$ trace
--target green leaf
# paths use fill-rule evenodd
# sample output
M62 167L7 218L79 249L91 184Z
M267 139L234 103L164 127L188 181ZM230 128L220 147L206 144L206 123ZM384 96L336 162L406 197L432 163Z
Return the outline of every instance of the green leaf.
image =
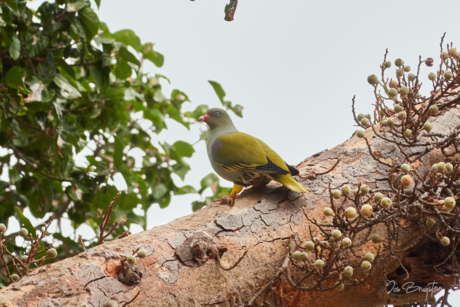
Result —
M2 8L2 14L0 14L6 24L15 28L17 27L16 25L12 23L13 18L11 9L8 8L8 6L4 5L0 7ZM3 32L3 37L6 43L7 42L9 41L8 35L7 37Z
M112 38L112 34L111 34L109 29L106 23L104 22L100 22L99 28L104 32L104 37L108 38Z
M96 197L97 203L97 207L105 211L113 200L118 191L116 187L111 185L108 185L101 188L97 196Z
M9 188L10 185L9 182L1 181L0 179L0 190L5 190L3 189Z
M67 74L72 78L75 79L76 75L75 71L65 60L61 58L57 58L56 60L61 70L61 72L63 71Z
M222 87L219 83L214 81L208 80L209 84L210 83L218 97L222 104L224 104L224 99L226 95L226 94Z
M102 44L111 44L116 41L114 40L116 39L110 38L103 38L101 41Z
M134 31L130 30L121 30L112 34L110 37L115 39L117 41L129 46L133 47L136 51L140 52L141 46L141 42L140 38L136 35Z
M98 175L105 176L108 174L108 166L106 162L104 161L103 161L99 163L96 168L96 171Z
M186 180L185 179L186 174L190 171L190 167L180 160L180 162L172 166L172 168L173 172L179 176L182 180Z
M242 117L242 113L243 107L239 105L232 106L232 102L225 100L226 93L225 92L220 84L214 81L208 80L209 84L210 83L218 97L224 107L233 111L237 116Z
M114 154L114 162L115 166L116 166L123 163L123 158L124 154L123 153L124 147L125 147L120 139L116 136L114 136L114 149L115 147Z
M162 67L164 63L164 57L162 54L155 51L153 49L154 44L150 43L147 43L142 46L141 51L143 55L144 58L152 62L155 66L160 67Z
M52 183L49 179L45 179L40 182L39 188L32 192L31 196L29 199L30 203L29 207L31 212L34 217L39 218L43 218L51 207L53 198L53 192Z
M192 204L192 211L194 212L198 210L207 205L212 204L214 200L213 197L206 197L204 202L194 201Z
M132 170L125 164L122 163L115 166L119 170L123 177L127 185L129 193L130 192L132 192L134 188L138 187L137 186L136 179Z
M110 87L105 91L104 96L108 98L114 102L118 102L122 100L123 100L125 93L125 88L121 87Z
M116 68L115 69L115 73L116 77L122 80L124 80L132 76L132 69L131 67L126 60L122 59L119 59L117 62Z
M92 38L98 33L100 21L97 15L90 7L86 6L78 12L79 15L83 23L83 26L85 31L86 37L88 40Z
M194 201L193 203L192 201L192 211L194 212L200 209L205 206L205 202Z
M155 74L155 78L158 79L165 79L170 85L171 83L171 82L169 78L163 75L159 74Z
M30 95L26 98L23 100L26 102L31 102L36 101L41 102L42 100L42 94L43 92L46 88L44 84L38 79L34 77L31 78L24 81L28 86L30 89L32 93L32 95Z
M190 101L188 96L183 92L177 89L173 89L173 90L171 93L171 100L175 100L175 103L182 103L186 101Z
M23 213L18 207L13 208L15 209L21 228L22 227L26 228L30 234L31 233L35 238L36 234L36 231L34 227L32 225L30 221Z
M103 92L106 90L109 85L110 81L110 68L104 66L102 62L103 61L97 61L95 64L91 65L90 69L91 75L97 87Z
M138 206L138 204L142 203L142 200L138 198L136 193L132 192L130 193L122 193L119 198L117 202L117 209L121 209L123 211L131 211ZM128 222L130 222L129 219Z
M168 113L170 117L183 125L188 129L189 129L190 123L184 121L181 113L180 112L174 105L170 104L169 106L168 104Z
M194 151L193 146L191 149L190 147L191 145L187 143L182 141L179 141L172 145L172 146L166 143L166 142L161 144L167 155L169 155L171 159L176 161L181 165L186 167L188 169L182 174L180 174L180 171L185 171L179 169L179 171L173 167L173 171L175 172L182 177L187 173L189 169L188 164L183 161L182 159L185 155L187 157L191 157L191 156ZM177 143L177 147L175 146Z
M66 11L69 12L77 12L83 8L87 5L84 0L77 0L71 3L67 3L66 7Z
M1 127L0 125L1 136L0 141L2 142L1 145L3 145L5 141L6 131L7 131L9 127L5 112L2 111L1 116Z
M219 199L220 199L229 195L230 195L232 188L229 188L223 187L219 185L218 189L214 193L214 198Z
M187 185L179 188L178 189L175 194L178 195L182 195L192 193L196 193L196 191L193 186Z
M210 108L208 107L210 106L202 104L204 105L200 105L193 111L191 111L185 112L185 116L189 118L192 118L198 121L199 117L204 115L207 111Z
M147 195L148 190L148 186L146 182L139 173L136 176L136 180L138 185L139 191L142 194Z
M76 18L70 18L70 34L71 36L74 40L78 40L80 38L85 38L85 28L82 21L80 19Z
M156 185L152 188L152 195L156 200L160 200L168 191L168 189L165 184L161 183Z
M53 81L60 89L61 87L61 95L66 99L76 99L81 97L81 96L80 92L71 85L70 84L67 79L60 74L56 74Z
M63 242L65 247L70 249L74 251L82 251L82 248L80 244L73 240L68 237L63 236L61 233L55 232L57 233L53 233L53 238L54 238Z
M24 82L26 74L25 70L21 67L17 66L13 66L8 72L5 77L5 80L8 86L12 88L17 89L24 92L28 92L25 86Z
M41 102L50 102L54 97L55 93L54 89L47 90L49 89L46 87L44 87L42 92L41 93Z
M53 104L55 108L56 115L58 118L59 123L62 123L63 119L63 116L61 108L58 104L59 103L55 102Z
M48 52L46 59L46 60L48 64L48 65L53 66L55 66L55 60L54 56L52 52Z
M36 112L34 115L34 119L44 131L46 128L46 123L48 115L46 112L39 111L41 112Z
M18 14L18 9L17 4L18 0L5 0L5 2L11 10L17 14Z
M243 116L242 112L244 108L244 107L238 104L233 107L231 107L231 109L237 116L241 117Z
M150 61L158 67L160 68L161 67L164 65L164 57L161 53L153 51L145 55L144 58Z
M82 199L82 195L80 191L72 189L74 188L70 186L66 188L66 191L69 197L74 201L80 201Z
M127 185L127 192L122 194L113 209L109 226L123 218L127 219L126 224L116 228L111 238L117 237L135 223L147 228L145 215L133 211L140 206L145 213L153 204L165 209L170 203L172 196L194 193L201 189L212 189L213 197L204 197L192 205L194 210L205 206L218 196L227 194L230 189L221 187L216 177L203 181L203 187L184 186L180 183L190 171L189 161L195 150L191 144L160 133L168 128L169 118L188 128L209 108L203 105L186 109L189 98L185 93L173 87L167 94L162 87L169 79L163 75L139 71L140 67L148 61L159 67L164 66L164 56L156 50L157 46L152 43L143 44L138 36L131 30L121 30L112 34L106 24L100 22L98 17L101 0L42 0L36 5L27 0L2 0L0 4L0 29L2 40L0 66L2 89L0 101L0 146L14 145L30 164L11 158L10 154L0 155L0 173L10 180L0 181L0 222L21 221L33 233L36 225L23 218L22 210L35 217L46 218L53 211L65 210L70 222L69 234L84 223L98 233L101 217L118 192L118 188L108 183L121 173ZM54 245L58 250L58 257L45 263L76 255L82 247L65 233L54 235ZM141 168L132 156L122 155L129 149L142 151ZM27 247L14 247L14 240L9 240L10 250L21 257ZM96 151L80 163L78 154L85 148ZM47 132L49 137L30 129L12 118L16 116L28 125ZM223 104L228 111L238 112L239 106L234 106L223 98ZM48 178L44 173L71 181L68 185ZM85 244L90 248L98 244L93 240L86 240ZM40 245L42 255L46 244Z
M43 241L40 241L39 246L37 250L39 253L35 257L35 259L38 259L44 256L45 256L44 250L45 248ZM40 252L41 251L43 251L44 252Z
M134 64L140 67L141 65L140 61L137 59L135 55L130 52L125 46L121 46L118 52L121 57L125 59L125 60Z
M159 202L159 205L161 209L165 208L170 204L171 200L171 196L168 192Z
M162 92L163 91L158 90L154 92L154 99L159 102L163 102L167 99L166 98ZM181 116L180 112L178 114L179 117L181 117ZM179 111L181 111L179 110L181 109L176 110ZM170 104L173 106L175 105Z
M78 201L82 200L83 196L84 193L88 193L88 188L82 184L76 181L73 181L72 185L67 187L66 190L66 191L70 198L74 201Z
M200 194L204 192L203 191L209 187L213 190L213 192L214 194L217 190L218 185L219 181L218 177L214 173L210 173L203 178L200 183L201 187L201 188L198 193Z
M55 77L56 73L56 69L53 67L49 67L48 65L41 63L39 63L37 67L37 69L38 79L43 80L51 80Z
M19 58L21 51L21 44L16 34L14 34L12 38L12 41L9 48L9 52L11 57L15 60L16 60Z
M192 144L191 146L191 144L184 141L176 141L173 145L173 146L178 154L181 156L186 157L191 157L195 151Z
M139 225L144 228L146 227L145 222L145 220L143 216L136 215L135 213L131 211L127 215L127 220L129 223L133 223Z
M28 57L33 58L39 55L45 48L48 44L49 40L49 38L41 32L37 32L39 33L27 33L25 37L25 42L24 42L26 49Z
M93 166L97 166L100 162L98 162L95 158L95 156L91 156L93 155L89 156L85 156L85 157L89 163L89 165Z
M159 126L163 124L164 122L164 117L162 113L157 109L150 109L146 108L142 111L144 111L144 117L152 121L154 125Z

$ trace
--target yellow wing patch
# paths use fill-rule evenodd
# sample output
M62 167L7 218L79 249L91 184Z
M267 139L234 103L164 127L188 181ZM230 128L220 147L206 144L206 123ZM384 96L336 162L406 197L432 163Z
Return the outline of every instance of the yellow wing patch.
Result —
M255 168L267 164L267 160L265 152L258 141L258 139L242 132L232 132L220 136L217 138L218 144L213 158L216 163L229 171L234 171L232 172L243 170L251 171Z
M283 175L290 173L286 164L282 158L267 145L260 140L250 135L240 132L231 132L218 137L215 144L213 144L213 159L217 164L229 172L236 172L240 171L251 172L255 171L261 173Z
M237 164L239 163L233 164L227 164L221 163L216 161L216 163L227 171L231 172L235 172L243 170L246 171L253 171L257 166L258 165L244 164Z

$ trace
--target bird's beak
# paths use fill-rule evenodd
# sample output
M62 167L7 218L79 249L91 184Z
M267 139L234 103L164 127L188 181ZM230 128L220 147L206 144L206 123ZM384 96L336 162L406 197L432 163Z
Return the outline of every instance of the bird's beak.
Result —
M207 114L206 114L203 116L199 117L198 121L202 122L206 122L207 119L211 117Z

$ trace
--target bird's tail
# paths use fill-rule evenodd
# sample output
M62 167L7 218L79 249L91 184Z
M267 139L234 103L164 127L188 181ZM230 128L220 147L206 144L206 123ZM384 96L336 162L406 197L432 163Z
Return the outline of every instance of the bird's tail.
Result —
M289 174L285 175L272 175L273 179L283 184L283 185L296 192L303 193L309 193L309 191L307 190Z

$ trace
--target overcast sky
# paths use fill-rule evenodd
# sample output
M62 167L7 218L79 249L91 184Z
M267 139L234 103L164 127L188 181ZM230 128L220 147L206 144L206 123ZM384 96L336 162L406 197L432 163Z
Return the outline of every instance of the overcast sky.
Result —
M233 117L237 128L266 142L291 164L296 164L310 155L327 148L331 148L349 138L354 130L351 112L351 98L357 94L357 112L372 112L373 92L366 80L369 74L378 73L385 49L389 48L389 59L393 61L399 57L414 68L418 62L418 56L431 57L438 61L440 36L447 31L447 42L460 37L460 29L457 22L460 1L443 1L441 6L428 1L390 1L380 2L364 1L306 1L240 0L233 23L223 20L226 1L208 0L187 1L141 0L102 0L99 18L107 23L111 31L130 28L134 30L144 42L154 42L157 50L165 55L165 66L157 70L153 65L145 67L154 73L158 72L169 77L173 84L165 89L178 88L187 93L193 102L186 106L193 110L199 104L219 106L219 102L207 80L219 81L227 93L227 99L245 106L243 119ZM177 216L190 213L190 202L198 196L173 197L172 204L164 210L153 208L149 215L149 226L162 224ZM197 153L189 160L192 170L185 182L198 187L200 178L212 171L202 142L196 146ZM175 123L170 123L171 130L160 135L160 139L170 141L184 139L193 143L197 136L196 129L191 132ZM422 78L434 69L423 67Z
M220 82L227 93L228 99L245 107L243 120L233 116L238 129L261 139L275 150L289 163L295 165L305 158L321 150L333 147L349 138L355 129L351 112L351 98L357 94L357 112L372 112L373 92L366 80L369 74L378 73L385 49L389 49L389 60L401 58L415 70L419 55L436 59L434 68L421 67L422 81L439 63L439 44L442 34L447 31L446 42L460 43L460 29L458 19L460 1L308 1L240 0L233 23L224 21L225 0L129 0L102 0L99 15L112 32L122 29L133 29L144 42L154 42L156 50L165 55L165 66L160 69L146 65L148 71L165 75L171 79L172 85L164 84L166 94L175 87L187 93L192 101L185 108L194 109L199 103L219 107L220 103L207 80ZM192 195L174 197L170 206L162 211L155 204L148 214L148 228L166 223L177 217L191 213L190 203L200 197ZM198 187L200 178L212 171L205 150L205 142L196 145L196 153L189 161L192 169L184 183ZM158 140L172 143L179 138L193 143L198 137L197 126L191 132L171 121L169 131L161 134ZM35 7L43 1L33 1Z

